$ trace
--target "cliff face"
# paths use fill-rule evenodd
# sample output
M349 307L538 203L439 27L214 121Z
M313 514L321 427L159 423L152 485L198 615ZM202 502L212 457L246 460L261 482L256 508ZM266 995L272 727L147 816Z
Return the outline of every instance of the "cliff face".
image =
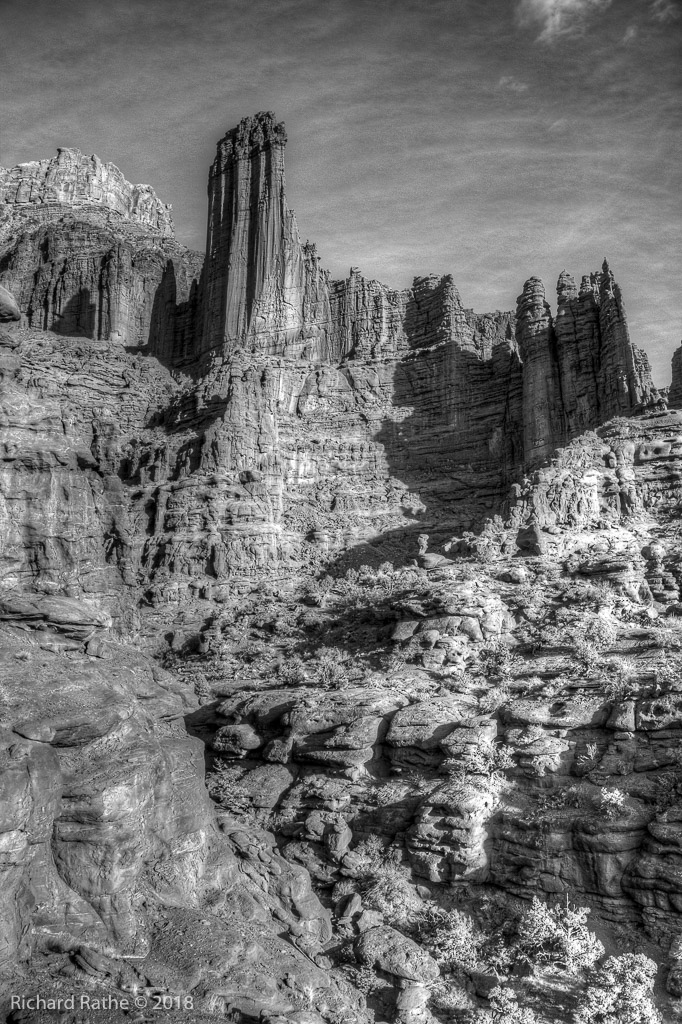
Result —
M161 203L148 185L131 185L113 164L105 164L96 157L84 157L79 151L62 149L57 158L0 170L0 274L17 299L30 327L144 348L166 360L182 358L190 343L194 347L194 308L202 262L201 257L175 242L170 207Z
M174 243L157 201L146 231L133 189L111 166L63 153L55 164L29 165L32 173L5 172L6 207L18 215L22 230L0 257L1 276L13 289L31 328L113 342L106 373L123 377L144 395L147 384L117 346L131 346L156 356L172 370L184 366L192 371L167 410L148 402L146 418L121 428L113 406L105 412L110 431L104 475L130 480L125 514L149 521L145 543L126 546L124 575L154 589L194 576L198 590L222 588L231 578L306 565L382 535L389 547L423 530L446 537L478 525L503 504L509 485L521 470L546 462L557 446L611 416L631 411L654 398L647 367L630 343L619 291L608 268L584 281L579 295L569 275L561 275L557 316L553 319L537 278L527 282L516 313L477 314L464 308L451 276L416 278L411 288L398 291L364 278L354 267L345 281L330 281L312 244L301 245L295 220L286 203L283 155L287 135L271 113L245 119L222 139L209 177L209 218L205 261ZM34 190L37 197L60 202L58 221L29 224L22 212ZM64 346L52 357L57 378L72 362ZM83 377L83 408L93 411L99 398ZM63 208L67 196L75 197L67 217Z

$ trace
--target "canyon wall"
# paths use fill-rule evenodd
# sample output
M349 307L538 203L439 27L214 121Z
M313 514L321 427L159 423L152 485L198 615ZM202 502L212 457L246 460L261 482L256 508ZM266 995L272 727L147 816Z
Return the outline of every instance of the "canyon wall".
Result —
M180 247L157 199L141 206L132 187L109 165L62 150L59 159L3 172L5 212L15 226L0 255L0 278L15 292L30 335L15 383L21 390L47 374L49 396L57 395L56 422L74 422L64 396L78 394L83 446L95 447L95 473L122 489L119 516L147 524L142 539L136 526L122 530L132 541L109 543L105 561L152 594L168 588L170 578L204 593L270 572L286 573L374 542L405 553L423 531L445 538L479 526L504 505L510 485L520 473L547 460L557 447L612 416L631 413L656 399L645 358L630 342L620 293L607 266L576 289L572 277L561 274L557 315L553 318L538 279L527 281L516 312L479 314L465 308L450 275L417 277L410 289L395 290L363 277L355 267L344 281L330 281L313 244L302 244L286 201L283 156L287 135L272 113L246 118L220 141L209 179L209 219L205 259ZM27 563L60 572L84 559L78 545L42 541L40 554L26 554ZM110 344L87 355L82 372L73 369L75 351L58 337L84 337ZM120 381L139 398L137 419L120 418ZM27 520L9 476L4 493L15 509L12 522ZM57 220L28 220L23 208L48 209L54 200ZM157 358L167 369L127 356L126 347ZM152 380L173 398L167 406L148 390ZM37 535L54 532L45 517ZM108 382L102 394L92 377ZM44 450L62 446L58 436Z

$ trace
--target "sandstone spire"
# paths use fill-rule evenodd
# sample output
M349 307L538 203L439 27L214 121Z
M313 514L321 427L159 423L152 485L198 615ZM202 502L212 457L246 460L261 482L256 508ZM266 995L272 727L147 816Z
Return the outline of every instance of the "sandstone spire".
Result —
M207 350L221 348L226 354L244 342L260 351L273 351L297 337L302 327L306 272L305 261L293 213L286 205L283 154L286 136L283 123L277 123L272 112L263 112L245 118L219 142L216 158L210 172L202 349Z
M682 343L675 351L672 358L672 381L668 395L668 404L670 408L682 409Z
M530 466L537 465L547 460L564 432L563 410L555 338L550 308L546 301L544 285L539 278L533 277L525 282L523 292L518 299L516 336L523 368L523 446L526 464Z

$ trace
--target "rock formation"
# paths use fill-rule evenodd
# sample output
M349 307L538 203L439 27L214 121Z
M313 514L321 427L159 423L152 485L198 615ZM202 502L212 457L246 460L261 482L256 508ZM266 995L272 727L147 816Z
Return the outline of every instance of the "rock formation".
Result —
M682 344L674 353L672 359L672 381L668 395L668 405L672 408L682 408Z
M519 1002L559 1022L577 1007L605 947L619 954L630 931L667 971L668 1010L682 991L679 864L678 651L682 555L673 531L682 498L682 419L662 407L643 355L631 344L620 292L607 265L577 284L562 272L553 316L538 278L527 280L516 312L475 313L465 307L450 275L416 277L410 289L393 290L351 268L346 280L331 281L312 243L302 244L284 193L284 126L261 112L224 136L209 178L209 223L205 258L174 241L170 213L146 186L131 186L114 166L62 149L58 158L0 172L0 643L4 808L0 836L0 871L13 902L0 919L0 960L11 985L186 997L196 1018L307 1024L443 1021L449 1013L518 1012ZM553 905L553 940L535 948L537 894ZM598 917L601 943L576 923L566 899ZM544 977L511 969L535 956L548 967ZM581 937L580 956L561 945L564 925ZM669 404L680 401L678 352ZM640 963L644 1001L651 968ZM21 1020L44 1020L30 1007Z
M21 164L10 169L0 168L0 202L4 204L3 215L0 224L5 232L16 228L16 222L26 219L55 220L63 213L78 209L90 214L99 212L117 215L123 219L164 237L173 237L173 225L170 206L161 203L150 186L142 184L132 185L112 163L104 163L95 155L88 157L76 149L60 148L56 158Z
M547 461L555 449L579 434L617 415L630 415L656 400L646 355L631 344L621 294L605 259L601 273L583 276L579 293L572 277L564 271L557 282L557 316L552 318L542 284L536 277L527 281L517 307L517 339L524 370L524 463L529 468Z
M96 156L85 158L79 151L62 149L55 160L35 162L0 171L0 273L16 297L31 327L63 334L100 339L145 348L165 359L181 356L187 341L187 310L193 308L202 259L174 241L171 209L160 202L149 185L131 185L113 164L103 164Z

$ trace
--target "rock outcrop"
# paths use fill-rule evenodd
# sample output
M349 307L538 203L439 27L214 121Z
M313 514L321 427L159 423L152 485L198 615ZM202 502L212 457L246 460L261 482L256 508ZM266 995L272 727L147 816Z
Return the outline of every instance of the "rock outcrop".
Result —
M170 208L161 203L148 185L131 185L113 164L105 164L96 157L84 157L79 151L62 149L57 158L0 170L0 273L25 314L30 327L147 349L164 360L181 359L186 348L194 343L194 318L190 327L187 322L195 306L202 258L175 242Z
M666 951L679 937L678 688L658 652L677 643L682 556L668 535L682 503L682 421L659 403L644 356L630 342L620 292L607 265L580 284L563 272L554 317L538 278L527 281L516 312L475 313L465 308L450 275L416 277L410 289L393 290L352 268L346 280L331 281L311 243L302 244L284 193L284 127L270 114L257 114L222 138L209 180L209 231L204 259L173 240L169 210L111 166L62 150L59 158L0 173L4 209L0 261L0 642L6 806L0 837L3 877L14 902L0 929L0 952L7 968L25 981L34 969L109 989L191 994L198 1014L305 1024L382 1019L429 1023L428 1000L459 1006L481 1006L510 964L485 958L519 935L480 939L457 917L469 953L439 933L455 889L474 915L478 891L503 893L506 914L536 893L589 904L607 932L625 924ZM204 754L211 771L209 801L204 784ZM656 772L673 773L664 793Z
M163 237L173 237L173 225L170 206L160 202L151 186L144 184L131 185L115 165L102 162L96 155L86 156L76 149L60 148L56 158L31 162L0 170L0 227L3 233L17 229L17 223L25 219L57 220L62 212L78 210L92 214L111 214Z

